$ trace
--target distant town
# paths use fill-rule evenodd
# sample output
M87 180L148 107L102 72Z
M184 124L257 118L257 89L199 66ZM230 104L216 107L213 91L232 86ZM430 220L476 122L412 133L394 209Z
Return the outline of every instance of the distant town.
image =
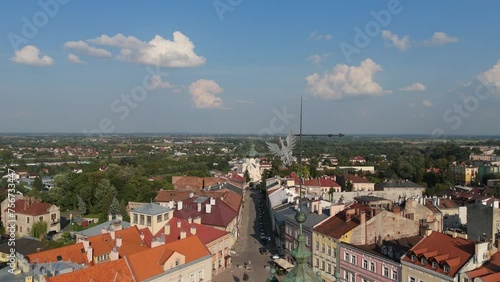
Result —
M348 136L341 138L305 138L301 158L286 166L268 150L268 144L285 137L120 135L95 137L69 136L12 136L0 136L2 243L0 247L0 281L229 281L237 276L240 280L265 281L273 274L279 282L295 265L293 254L299 232L304 232L306 249L311 254L307 265L325 281L500 281L498 269L500 262L500 140L460 138L439 140L412 137ZM307 219L299 225L296 220L297 211L303 212ZM300 153L294 148L294 157Z

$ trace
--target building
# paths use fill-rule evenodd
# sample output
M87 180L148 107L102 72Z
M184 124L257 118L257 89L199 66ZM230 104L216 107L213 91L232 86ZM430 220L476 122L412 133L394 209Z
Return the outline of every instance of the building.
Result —
M455 184L462 185L470 186L479 181L478 176L478 167L473 166L457 165L453 165L455 166L450 166L450 171L453 173L454 177Z
M153 235L159 232L164 226L173 216L173 209L165 207L155 203L149 203L144 205L129 212L131 222L131 226L138 226L139 229L148 228Z
M423 237L419 236L411 236L413 237L403 238L397 240L383 241L381 243L365 245L355 245L344 243L340 243L340 257L339 261L340 265L340 277L347 281L374 281L387 282L400 281L401 273L401 265L400 260L407 250L417 244ZM330 269L322 269L322 271L330 272ZM326 267L331 267L329 263Z
M303 187L306 189L307 193L313 193L321 196L326 199L330 192L330 190L333 192L340 192L341 190L341 186L336 182L334 177L324 176L321 177L304 180Z
M489 205L484 205L480 203L475 203L467 206L467 230L468 238L472 240L478 241L482 241L495 242L495 240L499 238L500 234L500 209L494 207Z
M442 233L430 231L431 233L408 251L401 261L402 265L402 281L415 282L421 281L430 282L440 282L444 281L455 282L463 282L460 278L461 274L473 269L488 259L484 254L488 254L487 243L477 244L469 240L457 237L453 237Z
M213 227L207 226L201 224L201 216L193 219L189 218L187 220L179 218L173 217L165 225L164 229L159 231L154 237L155 238L163 237L165 242L168 243L183 239L192 236L197 236L210 252L212 256L212 274L215 275L231 265L231 255L230 251L231 233Z
M31 235L32 227L34 223L41 221L45 222L47 226L47 232L60 232L60 210L56 205L45 203L35 199L17 195L13 208L9 208L9 198L4 200L1 205L3 226L8 227L9 225L9 220L13 219L16 221L15 228L16 236L21 237L27 235ZM14 212L12 214L8 211Z
M421 196L425 191L426 188L415 183L411 181L397 181L393 182L386 182L375 185L375 190L391 192L399 194L403 198L409 198L417 194Z
M493 254L487 262L478 268L467 272L461 275L463 280L463 281L476 282L493 282L500 281L500 252L495 252L497 253Z
M360 197L355 197L354 200L358 203L369 206L370 208L374 209L378 209L391 210L393 206L392 201L388 200L384 198L373 196L358 196Z
M402 215L405 217L418 222L423 231L429 229L438 232L442 232L443 221L442 214L430 203L428 199L421 197L413 199L407 199L403 206Z
M352 183L352 191L374 191L376 185L365 178L354 175L348 174L342 174L337 177L338 182L342 187L344 191L346 190L346 186L348 182Z
M352 164L365 164L366 162L366 161L365 157L361 156L354 156L350 158L349 161Z
M306 216L306 220L302 224L302 233L305 238L305 246L307 251L311 252L312 248L312 230L315 225L321 222L326 219L329 215L323 213L320 201L315 201L306 204L302 204L301 210ZM290 252L297 247L297 243L296 239L300 232L299 225L295 219L296 211L294 214L290 214L285 217L285 259L289 262L293 262L293 258ZM309 265L312 265L312 256L308 260Z

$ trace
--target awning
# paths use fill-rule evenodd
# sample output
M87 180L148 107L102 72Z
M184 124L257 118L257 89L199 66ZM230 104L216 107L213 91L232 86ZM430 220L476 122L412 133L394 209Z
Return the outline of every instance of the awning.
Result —
M286 270L292 269L295 266L284 259L280 258L279 259L275 259L274 261L277 265Z

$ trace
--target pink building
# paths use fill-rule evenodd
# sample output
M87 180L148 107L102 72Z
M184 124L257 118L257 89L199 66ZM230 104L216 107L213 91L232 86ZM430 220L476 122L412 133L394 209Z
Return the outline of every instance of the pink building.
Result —
M370 281L387 282L401 281L401 266L400 259L407 250L419 242L422 238L420 235L396 240L388 241L382 241L378 244L364 245L353 245L345 243L340 243L340 273L341 281L352 282L366 282Z

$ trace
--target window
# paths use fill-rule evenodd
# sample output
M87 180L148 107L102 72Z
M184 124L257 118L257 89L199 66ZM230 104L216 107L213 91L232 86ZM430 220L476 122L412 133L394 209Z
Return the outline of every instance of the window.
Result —
M39 219L39 221L43 221L43 216L40 216Z
M469 282L469 279L468 278L464 278L463 281L464 282Z
M328 269L327 267L327 273L331 274L331 265L329 262L327 265Z
M411 255L411 257L412 261L416 262L417 260L417 259L416 255Z
M450 267L446 265L443 267L443 269L445 273L449 273L450 269Z
M335 259L336 255L336 250L334 247L333 252L333 256Z
M319 258L316 258L316 267L319 268Z
M316 241L315 244L315 250L318 251L319 249L319 242Z
M362 264L362 268L367 269L368 269L368 261L365 259L363 259Z
M327 248L327 253L329 257L331 254L331 248L329 245Z
M384 266L383 269L383 276L385 277L389 277L389 271L388 267Z
M375 272L375 263L374 262L370 262L370 271Z
M162 221L162 215L161 214L157 216L157 221L158 223Z
M169 219L169 213L165 213L164 215L164 219L165 221Z
M356 256L354 255L352 255L351 259L351 263L355 265L356 265L357 261L356 260Z
M191 282L195 282L195 275L196 274L192 273L190 275L190 280Z
M325 244L323 243L321 247L321 252L324 253L325 253Z
M408 282L417 282L416 279L416 278L410 276L408 279Z
M135 214L134 212L133 217L133 223L138 224L138 214Z
M325 262L323 259L322 262L321 268L324 272L325 268Z
M306 238L306 246L309 246L310 244L310 237L308 236L306 236L305 240Z
M203 279L204 270L203 272L203 270L199 270L198 273L198 278L199 280Z
M144 225L144 215L141 214L140 217L140 223L138 224L143 225Z
M427 260L423 257L421 259L421 263L422 265L426 265L427 264Z
M397 270L393 270L392 273L392 279L396 281L398 281L398 274Z
M344 259L345 261L349 261L350 257L350 256L347 252L345 253L344 254Z
M438 267L438 263L435 261L432 262L432 267L435 269L439 268Z
M30 218L28 217L26 217L28 225L30 222Z
M147 216L147 226L151 226L151 216Z

